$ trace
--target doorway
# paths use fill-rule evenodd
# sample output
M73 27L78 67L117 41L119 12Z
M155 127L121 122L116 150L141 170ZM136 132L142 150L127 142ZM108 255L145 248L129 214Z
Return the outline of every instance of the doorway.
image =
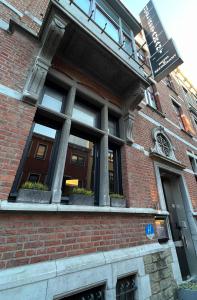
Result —
M166 204L167 209L169 213L169 219L172 236L175 246L180 267L181 273L183 280L187 280L191 276L195 275L197 272L197 259L191 234L184 205L185 200L182 192L181 184L183 184L181 180L181 175L164 170L160 168L160 174L162 185L164 197Z

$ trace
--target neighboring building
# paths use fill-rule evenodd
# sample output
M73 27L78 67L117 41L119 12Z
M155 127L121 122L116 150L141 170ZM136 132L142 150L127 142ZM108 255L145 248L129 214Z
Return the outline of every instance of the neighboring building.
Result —
M157 84L151 77L146 48L142 46L141 26L119 0L97 0L21 1L0 1L0 195L0 229L1 233L0 240L0 299L30 300L75 299L99 299L112 300L127 297L138 300L157 299L174 299L174 292L178 283L197 274L197 182L197 91L178 68ZM21 200L19 190L25 181L38 182L48 185L47 204L42 204L40 192L40 198L31 200L30 194ZM125 195L126 207L112 207L111 194ZM73 206L75 187L86 189L85 197L78 196L82 204ZM92 206L87 205L88 198L93 197Z

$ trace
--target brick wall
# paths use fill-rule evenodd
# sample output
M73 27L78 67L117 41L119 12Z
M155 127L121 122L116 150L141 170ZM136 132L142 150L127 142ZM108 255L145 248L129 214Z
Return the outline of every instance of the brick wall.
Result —
M35 108L24 103L20 101L0 95L0 199L7 199L8 196L15 177L16 172L22 155L25 143L31 127L35 111Z
M151 217L115 214L97 214L73 213L51 214L47 213L43 214L33 213L29 214L21 213L1 213L0 232L0 268L6 268L49 260L90 253L130 247L151 242L145 237L145 224L154 222Z

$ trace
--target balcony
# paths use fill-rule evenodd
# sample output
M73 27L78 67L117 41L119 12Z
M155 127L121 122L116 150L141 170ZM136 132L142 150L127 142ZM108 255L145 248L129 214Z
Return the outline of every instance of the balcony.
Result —
M134 36L140 32L141 26L119 1L108 1L106 7L104 2L100 0L93 1L89 0L57 0L52 2L61 12L69 22L57 53L56 54L61 60L69 63L79 68L89 75L93 77L107 87L111 89L119 96L125 96L135 87L140 83L145 88L149 85L144 74L141 64L138 60ZM110 11L108 4L111 4ZM115 22L119 22L120 26Z

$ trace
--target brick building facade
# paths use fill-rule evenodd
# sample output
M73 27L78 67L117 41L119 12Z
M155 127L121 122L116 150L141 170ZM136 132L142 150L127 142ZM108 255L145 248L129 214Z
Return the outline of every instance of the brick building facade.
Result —
M96 299L120 299L121 292L139 300L156 299L174 299L174 291L178 283L197 274L197 234L196 227L197 205L197 117L196 90L178 69L157 84L150 76L146 48L139 49L141 26L119 1L84 0L28 1L2 0L0 4L0 197L0 299L9 300L14 296L16 300L37 299L85 299L91 295ZM49 192L46 202L27 196L19 198L19 191L24 181L39 182L48 186ZM74 189L82 188L84 193L91 189L92 206L88 205L87 198L83 197L79 206L71 202ZM112 207L111 194L125 195L126 207ZM156 234L151 236L148 231L152 223Z

